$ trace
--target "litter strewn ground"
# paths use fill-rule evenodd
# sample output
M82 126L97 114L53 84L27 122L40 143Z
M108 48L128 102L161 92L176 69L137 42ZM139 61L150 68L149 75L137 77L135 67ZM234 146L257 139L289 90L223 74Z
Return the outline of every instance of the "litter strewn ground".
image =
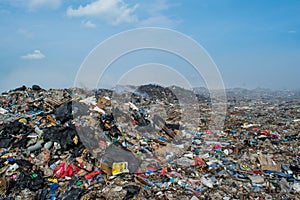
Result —
M209 96L174 87L166 88L155 85L146 85L138 88L134 88L134 92L123 91L118 93L109 90L57 89L45 90L36 85L29 88L24 86L0 95L0 199L121 199L125 200L134 199L180 199L184 200L215 199L300 199L300 145L299 141L300 125L300 93L288 91L232 90L227 91L228 99L224 126L222 130L210 130L211 103ZM175 94L179 92L187 99L194 99L184 108Z

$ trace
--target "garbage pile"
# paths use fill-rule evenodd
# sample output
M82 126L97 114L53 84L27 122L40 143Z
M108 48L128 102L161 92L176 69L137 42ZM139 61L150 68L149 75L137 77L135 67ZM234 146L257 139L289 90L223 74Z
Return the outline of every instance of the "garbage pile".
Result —
M137 89L137 93L127 92L117 94L110 90L58 89L45 90L36 85L29 88L25 86L0 94L0 199L65 199L120 199L124 200L135 199L187 200L210 199L300 199L300 145L299 141L300 125L300 96L295 93L270 93L266 96L257 96L256 92L244 94L239 92L228 92L228 107L223 130L209 130L211 103L209 99L199 96L197 105L191 105L187 111L182 109L171 89L162 90L160 86L147 85ZM186 96L190 91L178 90ZM187 120L182 120L187 116L192 116Z

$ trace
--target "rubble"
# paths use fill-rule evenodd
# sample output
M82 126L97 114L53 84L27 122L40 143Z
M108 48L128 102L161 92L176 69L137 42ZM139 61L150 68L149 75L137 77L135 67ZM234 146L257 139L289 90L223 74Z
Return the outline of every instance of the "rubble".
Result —
M300 199L300 145L299 141L300 121L300 93L290 91L236 90L228 90L228 108L225 120L225 125L222 130L209 130L211 103L206 93L202 97L200 92L193 98L192 91L173 86L166 88L155 85L147 85L136 88L134 92L115 93L109 90L57 89L44 90L36 84L30 88L25 86L0 94L0 199L7 199L141 199L274 199ZM188 109L183 109L177 94L189 98L197 99L197 105L190 104Z

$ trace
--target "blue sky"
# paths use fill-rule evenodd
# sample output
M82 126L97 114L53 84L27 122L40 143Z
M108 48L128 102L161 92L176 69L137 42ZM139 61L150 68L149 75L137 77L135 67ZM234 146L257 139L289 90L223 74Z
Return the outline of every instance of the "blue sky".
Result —
M0 91L11 89L24 84L30 86L34 84L38 84L45 88L57 88L72 87L78 68L92 49L101 42L111 36L125 30L142 27L153 26L173 29L191 37L204 47L217 65L227 88L238 87L252 88L261 87L276 89L300 89L299 79L300 69L300 1L275 1L260 0L248 1L226 0L191 0L187 1L167 0L140 1L132 0L85 0L81 1L69 0L0 0L0 71L1 75L0 84ZM168 63L164 63L172 67L172 60ZM136 56L132 59L142 58L144 56Z

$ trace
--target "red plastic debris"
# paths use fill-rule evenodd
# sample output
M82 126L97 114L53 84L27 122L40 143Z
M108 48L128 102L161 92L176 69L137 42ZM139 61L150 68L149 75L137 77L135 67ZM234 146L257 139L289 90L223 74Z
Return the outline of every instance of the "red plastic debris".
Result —
M251 173L258 174L262 174L263 172L262 171L257 169L253 169L251 172Z
M160 171L159 175L165 175L168 171L169 170L165 167L163 169L162 167L161 173Z
M54 173L57 179L58 178L65 178L63 177L68 176L70 177L75 174L77 174L80 169L80 168L77 167L72 165L73 164L69 164L66 168L66 164L67 163L63 162L61 163L54 169Z
M206 164L206 163L202 158L201 156L197 156L194 158L195 166L207 165Z
M146 176L139 168L135 173L139 176L143 178L148 178L148 176Z
M94 171L90 173L84 176L84 177L86 180L91 179L95 176L102 173L100 172L102 171Z

